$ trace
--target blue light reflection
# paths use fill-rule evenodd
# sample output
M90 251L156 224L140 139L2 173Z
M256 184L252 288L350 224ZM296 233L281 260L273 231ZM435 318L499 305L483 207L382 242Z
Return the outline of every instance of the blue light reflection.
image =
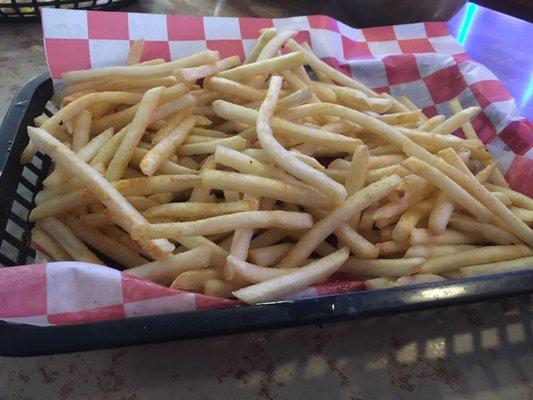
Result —
M468 3L466 7L465 14L462 22L459 28L459 32L457 36L457 41L462 45L463 45L467 37L474 19L478 6L472 3Z
M529 82L525 91L521 99L520 106L521 107L525 106L531 98L533 94L533 71L532 71Z

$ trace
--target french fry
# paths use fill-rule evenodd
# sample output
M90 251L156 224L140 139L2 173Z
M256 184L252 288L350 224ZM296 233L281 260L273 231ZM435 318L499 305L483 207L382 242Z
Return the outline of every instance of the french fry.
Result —
M32 229L32 242L36 244L44 250L53 260L60 261L69 261L73 259L68 252L51 236L42 229L35 227L37 228Z
M529 224L529 223L533 222L533 210L523 209L525 208L515 207L511 206L510 209L516 216L525 222ZM501 192L495 192L495 194L499 193L503 193Z
M381 256L389 256L401 253L403 254L409 247L409 243L406 241L400 242L391 240L383 242L378 243L374 246L378 249L378 254Z
M200 292L203 291L205 282L211 279L219 279L220 275L218 271L214 269L208 268L203 269L186 271L181 273L171 284L170 287L176 289Z
M73 136L72 141L72 151L77 152L89 143L89 137L91 120L92 116L91 113L83 109L78 115L75 120Z
M239 172L261 176L267 178L275 179L298 185L301 184L299 181L281 170L269 165L263 163L243 153L224 147L220 146L216 148L215 155L215 161L219 164L232 168Z
M424 245L414 245L408 248L404 256L406 258L410 258L419 257L427 259L445 255L455 254L456 253L465 250L479 248L479 246L463 244L437 245L428 244Z
M396 280L393 284L394 287L401 286L405 286L410 285L430 283L437 282L446 281L445 277L435 274L413 274L415 275L401 277Z
M508 246L487 246L480 248L466 250L450 255L446 255L429 259L420 267L420 272L425 273L437 273L456 270L460 268L474 265L491 263L525 257L531 255L531 249L526 246L520 245L512 245Z
M141 171L148 176L152 176L158 169L162 163L168 159L185 140L196 123L196 117L188 117L179 124L175 129L171 131L145 155L139 164Z
M350 256L338 271L348 274L360 276L361 275L372 276L395 277L410 275L419 271L421 267L424 263L426 259L420 258L381 259L365 260L367 259L358 259Z
M250 245L250 249L254 249L257 248L270 246L276 244L288 236L284 231L272 229L273 230L268 230L259 235L252 239Z
M533 200L527 196L521 193L514 191L514 190L489 183L485 183L485 187L490 190L493 194L497 192L503 193L507 195L511 201L514 206L533 211Z
M106 174L106 179L112 182L120 179L128 164L143 134L147 127L164 88L162 87L157 87L146 92L143 98L132 122L129 126L115 154L109 164Z
M40 150L48 154L61 166L70 170L73 175L90 187L90 193L92 193L108 208L113 215L115 222L130 233L134 225L146 223L146 221L138 211L130 205L118 191L97 172L87 164L77 158L74 153L63 145L59 141L42 129L29 127L28 134L32 140ZM157 240L153 241L143 241L141 244L148 253L155 258L161 258L173 251L174 247L171 243L165 240Z
M139 40L134 40L131 44L126 58L125 65L134 65L139 63L141 59L141 55L144 47L144 39L137 39Z
M104 78L127 78L150 77L166 75L173 70L178 68L191 67L218 61L220 55L215 51L207 50L183 58L166 63L156 65L113 67L107 67L95 69L79 71L72 71L62 74L62 79L69 84Z
M211 253L209 262L211 267L215 267L221 269L225 265L228 252L218 245L212 241L203 236L191 236L187 237L183 237L176 240L183 246L188 249L195 249L201 247L205 247L209 248Z
M72 216L67 214L63 219L64 223L68 226L77 237L90 246L104 255L119 263L127 268L137 266L148 262L145 258L131 251L128 247L124 246L114 239L95 229L90 228L87 224L82 223L81 220Z
M230 138L215 139L209 142L182 145L177 149L176 154L179 156L186 156L206 154L213 154L218 146L226 147L237 150L242 150L246 147L247 141L239 136L235 136Z
M449 221L452 215L455 208L455 204L445 192L441 192L437 197L434 203L433 208L429 214L428 223L428 227L432 234L438 235L445 232Z
M168 160L162 162L157 171L157 173L171 175L193 175L199 173L194 169L189 168ZM138 167L143 158L148 154L148 150L137 147L134 152L130 161L131 166Z
M305 52L306 60L309 65L316 71L319 71L334 81L342 85L361 91L370 97L378 97L377 93L351 78L341 73L321 60L315 55L307 50L296 42L296 41L292 39L287 42L287 46L294 52Z
M417 128L420 130L430 132L431 130L445 121L445 116L441 115L436 115L426 121ZM470 137L468 138L474 139L478 138L475 136L474 137Z
M426 179L446 193L450 198L462 207L470 212L481 221L486 222L490 221L493 215L493 213L454 181L440 171L436 168L424 162L413 157L410 157L401 164L418 175Z
M402 242L408 240L413 229L415 229L419 221L425 217L431 212L433 205L433 200L426 200L421 202L410 207L400 218L398 222L395 226L393 230L391 235L392 239L398 242Z
M296 271L298 268L270 268L258 265L252 264L242 260L240 260L232 256L228 256L227 261L227 268L231 271L231 275L239 278L243 281L251 283L258 283Z
M258 75L271 74L278 73L285 70L294 68L305 63L306 57L303 52L295 52L284 55L242 65L232 69L220 72L217 76L223 78L234 80L243 81Z
M348 257L349 253L348 249L341 249L330 255L313 262L290 273L261 282L233 292L234 296L247 303L257 303L282 299L291 293L299 291L316 282L324 280L338 270Z
M257 123L256 127L258 138L263 148L274 161L283 169L289 172L290 174L314 187L329 197L331 197L337 201L342 201L346 196L346 189L341 185L329 178L324 174L301 161L289 152L284 149L274 138L270 124L277 102L282 83L282 77L272 76L269 87L265 100L261 106L257 118Z
M240 83L232 80L219 77L215 76L208 80L206 87L211 90L232 96L235 96L241 99L248 101L254 101L263 100L266 94L265 90L257 89Z
M499 245L520 244L521 242L518 238L499 227L490 224L478 222L473 218L461 215L455 215L451 217L448 225L453 228L459 231L476 234L484 238L488 241Z
M289 136L293 139L324 146L330 149L343 151L352 152L356 145L361 143L359 140L319 129L305 127L277 117L273 117L269 123L275 132L286 137ZM257 119L258 111L221 100L213 101L213 107L218 116L228 119L249 124L255 124Z
M506 207L500 202L483 186L478 182L476 178L463 173L458 169L453 167L440 158L433 155L422 148L411 142L406 142L403 146L403 151L410 156L415 156L419 158L423 161L431 163L432 166L438 169L463 187L467 187L472 195L488 208L491 212L501 218L502 222L508 226L510 232L514 234L528 245L533 245L533 231L524 222L519 219Z
M91 161L96 154L110 141L113 135L113 129L110 128L94 138L82 148L75 153L77 157L86 162ZM60 169L56 168L43 182L43 185L49 187L57 186L65 182L70 177L68 170Z
M60 243L63 248L70 256L73 260L86 262L101 265L102 261L93 253L86 246L74 233L69 227L59 220L53 217L49 217L41 220L38 226L41 228L53 238L56 242Z
M213 189L230 190L279 200L307 206L314 208L325 209L331 208L332 204L330 200L315 189L301 186L291 185L281 181L273 179L261 177L253 175L211 170L202 171L201 177L203 186Z
M410 237L410 245L425 244L437 245L460 244L472 244L485 243L487 240L477 235L464 233L453 230L447 230L441 234L433 235L428 229L419 228L412 230Z
M261 34L256 43L254 47L246 58L243 64L247 64L255 62L260 53L266 44L275 36L277 32L275 28L265 28L260 30Z
M360 211L389 194L401 182L401 178L395 176L391 176L374 183L359 191L350 197L343 203L332 211L329 215L319 221L308 231L303 236L283 259L279 265L288 268L300 266L319 244L321 242L342 224L348 221L355 213Z
M206 235L227 232L239 229L258 229L271 228L294 229L304 229L309 228L313 225L312 217L308 214L304 213L280 211L245 211L245 212L223 215L190 222L183 222L156 224L140 224L136 226L132 233L134 239L164 238L163 237L178 239L185 236L193 236Z
M125 272L136 277L149 280L166 285L170 284L175 279L182 273L186 271L208 268L211 252L210 247L198 247L182 253L170 255L164 259L139 265L133 268L126 269Z
M293 244L291 243L281 243L274 245L252 249L249 252L249 258L252 263L265 267L269 267L274 265L278 263L285 254L292 248Z
M450 134L468 122L481 111L481 107L471 107L460 111L455 114L432 129L431 132L441 134Z
M475 276L495 274L529 270L533 269L533 257L525 257L523 258L519 258L512 260L508 260L499 262L463 267L458 270L463 277L471 277Z
M196 203L192 202L176 203L157 205L146 210L143 214L146 218L153 217L170 217L177 220L190 220L206 218L214 216L253 210L256 202L249 200L238 200L238 201L222 203Z

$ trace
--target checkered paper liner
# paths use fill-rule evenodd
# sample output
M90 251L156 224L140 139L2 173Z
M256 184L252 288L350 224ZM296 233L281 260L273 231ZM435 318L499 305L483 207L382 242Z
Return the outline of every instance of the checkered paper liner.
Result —
M211 17L43 9L42 16L44 42L49 68L57 88L62 73L67 71L117 65L123 65L132 40L145 39L142 61L155 58L176 59L208 48L220 51L221 58L236 54L243 57L252 49L262 27L299 30L296 41L307 41L319 57L342 72L352 76L376 91L389 93L395 97L406 95L429 116L438 114L451 115L449 101L458 97L463 107L478 105L484 110L472 122L477 133L497 160L501 169L514 189L533 196L533 182L528 179L533 166L533 125L517 114L514 99L497 79L487 68L472 61L452 36L443 21L360 29L355 29L326 16L309 16L278 19L253 18ZM240 302L170 289L132 277L110 268L75 262L55 262L0 269L0 320L38 325L67 324L173 312L200 310L236 306ZM362 282L352 279L337 279L292 295L291 299L363 290Z

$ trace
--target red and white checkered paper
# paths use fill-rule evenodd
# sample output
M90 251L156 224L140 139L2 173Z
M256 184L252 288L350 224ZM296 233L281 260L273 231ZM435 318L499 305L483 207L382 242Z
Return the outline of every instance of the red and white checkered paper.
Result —
M533 180L528 179L533 168L533 124L517 114L514 99L488 69L472 61L452 36L443 21L360 29L355 29L326 16L310 16L276 19L254 18L212 17L43 9L42 16L44 43L49 67L56 84L60 85L61 74L66 71L124 64L131 40L143 38L145 43L142 61L155 58L176 59L208 48L220 51L221 57L237 54L243 57L252 49L261 28L275 26L278 30L291 29L298 30L297 41L307 41L319 57L341 71L352 76L378 92L387 92L396 97L406 95L429 116L438 114L451 115L449 101L457 97L464 107L479 105L484 109L473 121L474 128L497 160L501 169L514 189L533 196ZM110 268L75 262L61 262L0 269L0 320L41 325L77 323L134 316L226 307L240 305L237 301L221 299L170 289L128 276ZM355 280L338 280L313 287L290 297L297 298L362 290L362 282Z

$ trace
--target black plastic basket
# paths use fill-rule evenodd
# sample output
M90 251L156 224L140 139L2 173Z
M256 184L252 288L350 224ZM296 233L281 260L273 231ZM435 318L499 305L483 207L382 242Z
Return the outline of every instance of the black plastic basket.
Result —
M11 0L6 3L0 3L0 21L7 22L22 22L26 21L30 22L40 20L40 7L49 7L73 9L94 10L114 10L136 2L136 0Z
M216 310L178 313L139 317L75 325L42 327L0 322L0 355L21 356L48 354L115 347L218 335L257 330L337 321L438 307L529 293L533 293L533 271L524 271L490 276L381 290L334 295L316 298ZM28 165L22 167L19 163L20 154L28 142L26 126L33 124L33 119L47 109L46 105L53 92L52 81L46 72L28 82L17 94L10 107L0 128L0 264L7 266L30 263L34 260L35 252L29 247L31 225L26 218L33 207L35 196L42 187L42 181L47 174L51 162L48 157L38 153Z

